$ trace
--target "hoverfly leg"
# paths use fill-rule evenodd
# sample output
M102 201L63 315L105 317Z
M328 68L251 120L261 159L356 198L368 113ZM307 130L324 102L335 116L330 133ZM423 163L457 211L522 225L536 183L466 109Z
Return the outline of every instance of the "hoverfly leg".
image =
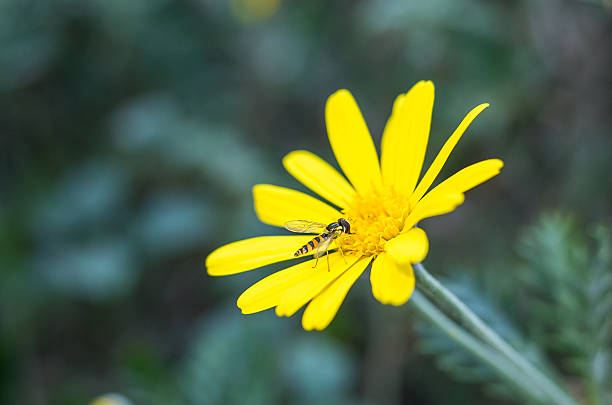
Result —
M328 272L330 272L329 257L329 250L327 250L326 253L327 262L328 268Z
M315 265L312 267L313 269L316 268L318 263L319 257L316 257Z
M343 259L345 263L345 264L349 264L348 263L345 256L342 248L341 245L337 244L339 245L337 245Z

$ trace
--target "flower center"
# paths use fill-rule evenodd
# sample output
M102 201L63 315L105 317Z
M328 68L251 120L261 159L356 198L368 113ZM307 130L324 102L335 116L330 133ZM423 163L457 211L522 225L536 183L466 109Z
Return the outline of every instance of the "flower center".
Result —
M352 235L342 235L337 241L338 245L342 251L354 253L364 256L372 256L383 252L386 242L399 234L403 227L405 219L410 212L409 198L396 192L392 189L388 188L365 195L357 195L343 213L346 219L350 222Z

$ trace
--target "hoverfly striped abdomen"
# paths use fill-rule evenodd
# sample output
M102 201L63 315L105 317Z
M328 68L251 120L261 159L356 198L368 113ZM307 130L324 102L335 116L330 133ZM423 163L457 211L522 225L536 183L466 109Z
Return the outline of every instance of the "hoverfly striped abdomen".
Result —
M306 244L304 245L294 253L294 256L297 257L306 254L311 251L315 249L320 243L326 240L330 237L330 233L325 232L320 235L315 237Z
M312 252L316 260L313 268L315 268L321 256L326 255L328 260L328 272L329 270L329 251L332 242L344 234L352 234L349 222L343 218L339 218L338 221L326 225L322 223L314 222L306 220L299 220L289 221L284 224L285 228L291 232L304 233L316 233L323 232L316 236L294 253L294 257L298 257Z

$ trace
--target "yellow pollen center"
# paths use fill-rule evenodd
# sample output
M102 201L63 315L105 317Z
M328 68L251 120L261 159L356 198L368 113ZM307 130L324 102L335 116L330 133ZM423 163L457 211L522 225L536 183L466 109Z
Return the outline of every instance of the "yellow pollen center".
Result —
M385 243L399 234L403 227L406 217L410 213L409 198L396 192L392 189L383 189L364 195L357 195L350 204L343 212L345 218L350 222L352 235L343 235L336 241L343 252L355 253L364 256L372 256L382 253L385 247Z

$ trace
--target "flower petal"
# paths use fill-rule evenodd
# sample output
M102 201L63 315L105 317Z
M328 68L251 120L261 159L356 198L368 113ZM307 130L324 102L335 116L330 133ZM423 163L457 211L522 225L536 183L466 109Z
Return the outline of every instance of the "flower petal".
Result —
M397 264L415 263L421 262L426 257L428 250L428 241L426 233L421 228L413 228L399 235L387 242L385 249L388 255L392 257Z
M384 184L393 187L399 192L409 195L414 190L423 165L430 129L434 99L434 84L429 81L421 81L414 85L407 94L398 96L394 105L392 114L388 121L383 134L381 152L381 170Z
M456 173L430 191L429 194L436 193L440 193L444 194L449 193L462 193L473 188L498 174L503 166L503 162L498 159L490 159L476 163L465 168Z
M302 325L305 330L323 330L331 323L345 298L349 290L366 268L371 261L367 258L362 258L339 277L330 284L319 294L312 300L305 310L302 319Z
M208 274L212 276L218 276L234 274L250 270L270 264L294 258L293 254L299 248L311 239L312 235L294 235L290 236L265 236L252 238L231 243L223 246L210 253L206 259L205 265L207 269Z
M487 102L476 107L469 112L454 132L449 138L444 145L423 177L411 197L410 202L412 204L416 203L427 191L441 170L452 151L467 128L480 112L489 106Z
M289 153L282 161L287 171L303 184L327 200L339 207L344 208L352 199L355 194L353 187L346 181L344 177L325 161L317 156L307 151L300 150Z
M405 220L403 232L407 232L419 221L425 218L445 214L454 210L459 205L463 203L464 199L464 195L460 193L448 194L437 194L428 193L417 205Z
M329 96L326 106L326 123L329 140L333 151L340 166L347 177L359 193L365 193L380 186L381 180L379 163L376 149L366 124L357 104L349 91L342 89Z
M327 268L327 258L321 257L315 272L309 277L286 291L276 309L277 316L291 316L334 280L346 271L350 266L356 262L358 258L354 256L341 255L339 252L329 253L329 272Z
M374 297L383 304L389 304L397 306L404 304L410 297L414 290L415 280L413 270L410 264L400 265L394 261L392 257L386 253L382 253L373 262L370 278Z
M313 276L316 271L320 271L320 269L312 269L316 259L303 262L283 270L274 273L256 283L246 290L237 300L237 305L242 311L242 313L247 314L258 312L277 306L279 304L282 297L288 289L305 280Z
M313 197L298 191L271 185L261 184L253 187L253 191L255 210L260 220L267 224L283 227L286 222L293 220L307 220L327 224L337 220L343 215L337 210Z

